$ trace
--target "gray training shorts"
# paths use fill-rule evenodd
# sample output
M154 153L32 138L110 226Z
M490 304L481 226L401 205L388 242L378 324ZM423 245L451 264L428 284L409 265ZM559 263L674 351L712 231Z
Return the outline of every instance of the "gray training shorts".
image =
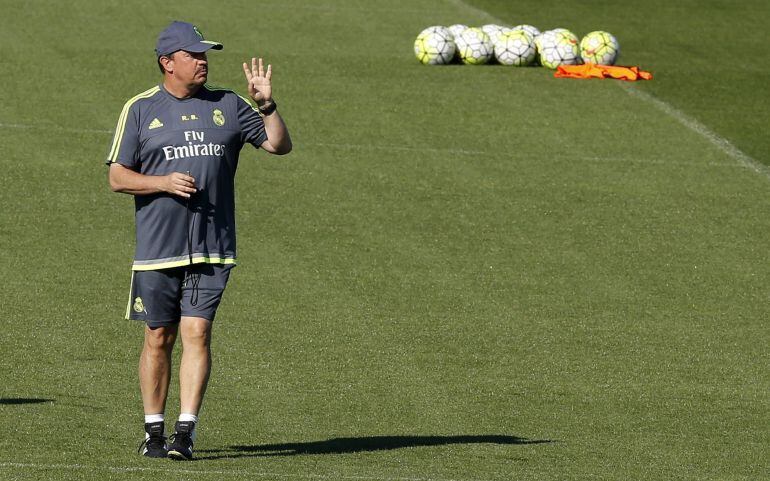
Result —
M230 271L234 265L208 264L194 264L194 265L165 269L132 272L131 292L126 315L127 319L143 321L150 327L160 327L178 323L181 316L200 317L213 321L229 277Z

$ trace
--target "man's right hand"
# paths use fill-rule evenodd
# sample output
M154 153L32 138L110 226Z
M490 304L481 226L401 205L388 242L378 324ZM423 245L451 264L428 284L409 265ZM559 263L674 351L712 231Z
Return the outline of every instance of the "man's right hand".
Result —
M197 192L195 185L195 179L186 173L175 172L164 176L160 176L161 182L160 189L164 192L186 198L190 198L192 193L193 194Z

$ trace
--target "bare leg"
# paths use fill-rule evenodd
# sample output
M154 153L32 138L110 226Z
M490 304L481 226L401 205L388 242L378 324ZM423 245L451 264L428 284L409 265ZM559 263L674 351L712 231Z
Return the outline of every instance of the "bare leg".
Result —
M177 335L178 325L154 328L145 327L145 336L143 348L139 364L139 373L140 387L145 414L157 414L164 413L171 372L171 355Z
M180 370L180 396L181 412L197 415L200 409L206 389L211 369L211 354L210 350L212 321L197 317L182 317L180 325L183 348Z

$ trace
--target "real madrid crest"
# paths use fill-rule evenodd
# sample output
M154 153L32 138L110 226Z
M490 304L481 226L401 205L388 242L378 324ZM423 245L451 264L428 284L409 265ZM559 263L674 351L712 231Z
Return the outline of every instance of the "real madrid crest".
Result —
M133 308L135 312L140 313L144 311L144 306L141 297L136 297L135 302L134 300Z
M217 109L213 109L213 121L216 125L222 127L225 123L225 118L221 110Z

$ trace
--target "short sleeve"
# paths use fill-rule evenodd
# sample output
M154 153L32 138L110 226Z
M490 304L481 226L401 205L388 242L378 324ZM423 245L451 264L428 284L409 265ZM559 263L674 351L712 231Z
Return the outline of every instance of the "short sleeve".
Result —
M139 121L138 108L136 103L129 101L124 107L120 115L106 163L108 164L117 163L133 169L138 163L138 151L140 143L139 138Z
M250 143L258 148L267 138L262 117L252 105L242 97L238 96L237 101L238 108L237 110L242 132L242 141Z

